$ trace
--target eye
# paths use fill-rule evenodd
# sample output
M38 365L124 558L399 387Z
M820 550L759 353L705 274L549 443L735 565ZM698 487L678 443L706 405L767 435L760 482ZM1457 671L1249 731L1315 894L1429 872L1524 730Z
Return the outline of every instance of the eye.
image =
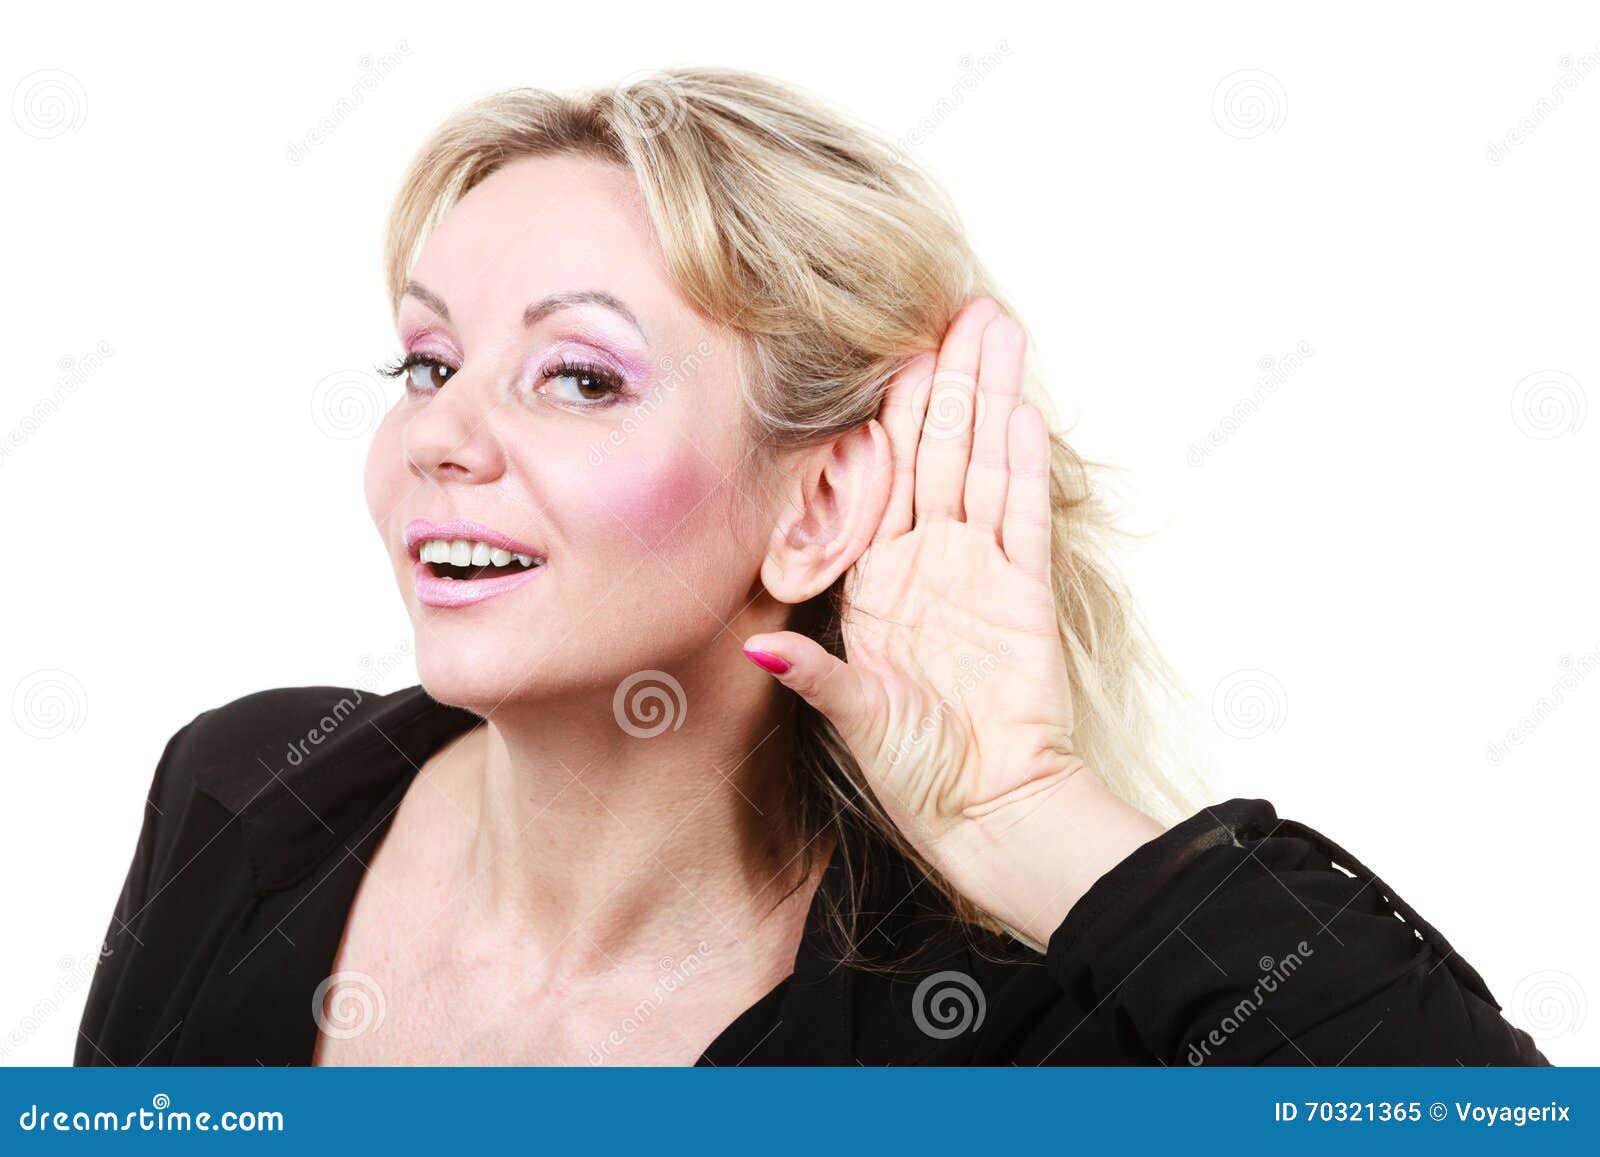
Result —
M407 392L418 393L432 393L441 388L457 372L454 368L430 356L419 353L410 353L387 366L379 367L378 373L393 378L405 377Z
M555 401L579 407L593 407L607 405L624 391L624 383L618 374L602 367L563 360L541 372L541 377L546 384L542 391L550 394Z

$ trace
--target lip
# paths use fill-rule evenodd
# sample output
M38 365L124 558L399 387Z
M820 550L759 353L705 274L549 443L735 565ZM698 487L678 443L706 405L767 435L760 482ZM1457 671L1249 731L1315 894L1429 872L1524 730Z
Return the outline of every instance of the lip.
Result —
M549 566L547 561L522 572L499 577L464 580L441 578L433 574L428 564L420 561L418 555L422 542L434 539L462 539L476 541L517 554L527 554L546 559L543 551L471 520L455 520L439 523L418 519L407 524L404 534L406 548L413 560L414 589L419 602L434 608L458 608L474 605L513 591L531 580Z
M545 557L543 550L511 538L494 529L470 520L458 519L437 523L422 519L414 519L405 526L404 541L408 552L415 560L422 542L433 539L464 539L470 541L481 541L493 547L516 553L528 554L541 558Z

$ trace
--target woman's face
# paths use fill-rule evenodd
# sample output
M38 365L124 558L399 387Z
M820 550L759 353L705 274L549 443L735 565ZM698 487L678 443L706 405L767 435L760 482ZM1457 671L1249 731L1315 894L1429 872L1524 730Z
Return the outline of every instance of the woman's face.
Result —
M514 161L479 184L453 208L425 244L397 316L406 391L374 436L366 468L366 498L415 626L418 673L431 695L482 711L519 699L614 685L632 672L698 656L750 604L772 524L750 489L734 337L697 314L672 286L633 179L621 168L581 157L540 157Z

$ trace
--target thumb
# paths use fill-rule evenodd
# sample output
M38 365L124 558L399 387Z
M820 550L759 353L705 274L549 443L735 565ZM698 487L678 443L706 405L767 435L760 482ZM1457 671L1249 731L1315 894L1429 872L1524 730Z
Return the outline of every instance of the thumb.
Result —
M845 738L852 736L865 714L869 701L861 674L847 663L837 658L814 640L793 631L750 636L744 643L744 653L753 663L772 674L785 686L794 691L829 719Z

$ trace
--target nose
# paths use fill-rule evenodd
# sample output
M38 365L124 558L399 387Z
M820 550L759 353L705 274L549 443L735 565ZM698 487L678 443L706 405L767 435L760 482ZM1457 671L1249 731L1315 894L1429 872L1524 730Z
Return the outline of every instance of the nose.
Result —
M448 482L480 484L496 480L505 470L505 456L490 417L499 401L479 376L464 370L456 374L424 402L408 420L402 434L401 445L408 470L418 478L441 483Z

